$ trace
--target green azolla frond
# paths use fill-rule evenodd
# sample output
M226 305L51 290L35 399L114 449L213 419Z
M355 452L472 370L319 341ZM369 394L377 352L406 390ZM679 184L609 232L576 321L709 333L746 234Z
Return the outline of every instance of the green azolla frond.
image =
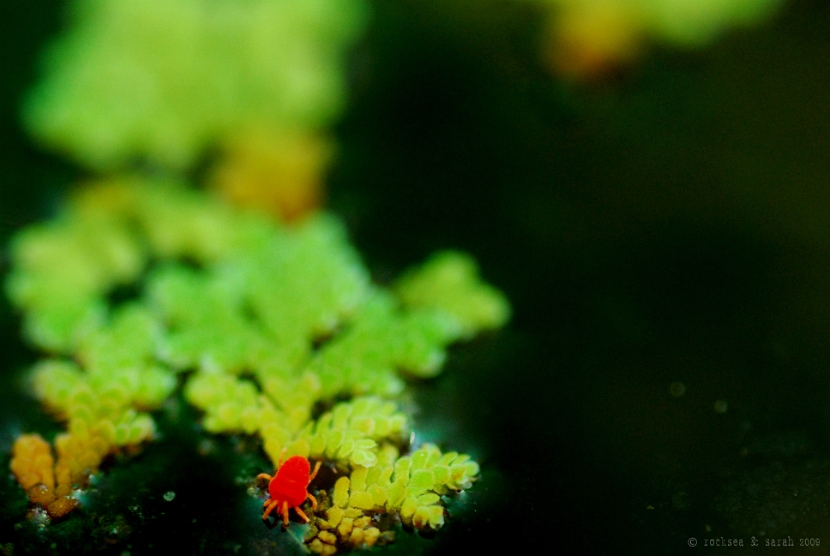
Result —
M6 280L6 290L12 302L27 311L26 324L27 336L42 348L65 353L73 352L80 337L101 324L105 314L103 297L116 286L137 281L145 268L150 255L163 260L173 257L185 257L198 262L207 263L257 241L267 230L274 230L274 225L255 215L234 211L216 200L195 192L172 180L144 180L136 178L125 178L92 189L99 192L100 200L91 193L80 195L55 221L30 227L15 236L11 248L14 269Z
M51 49L44 78L33 91L25 108L24 118L29 129L42 140L69 153L82 162L99 169L118 167L140 157L163 167L178 169L190 166L205 148L235 130L264 127L278 130L319 129L329 124L344 104L343 59L346 47L363 25L365 3L359 0L144 0L140 2L103 2L95 0L74 0L74 23Z
M144 268L146 255L129 230L117 217L101 214L94 217L78 218L72 213L65 212L56 219L27 228L14 236L11 245L11 256L14 270L7 285L7 292L14 303L29 309L35 309L51 304L57 296L87 297L114 285L134 280Z
M148 295L170 329L164 340L163 355L173 365L181 368L209 365L234 372L278 365L297 369L310 353L313 339L330 332L362 303L369 286L369 278L357 255L348 243L341 225L331 217L322 215L295 229L282 231L273 226L267 238L262 228L247 237L247 244L214 266L200 272L180 265L170 265L152 274L148 280Z
M396 282L395 291L405 306L413 308L430 308L444 311L456 319L460 328L459 334L463 338L468 338L483 330L498 328L504 325L510 317L510 305L503 294L480 279L476 262L470 255L454 251L447 251L435 255L420 267L409 271Z
M81 385L85 383L85 377L80 367L76 364L69 361L47 359L36 364L31 373L32 386L35 394L41 401L54 410L61 412L67 412L71 398Z
M452 490L467 489L479 471L478 466L465 456L452 452L443 455L435 445L426 444L410 454L399 458L392 464L380 464L370 467L354 464L349 477L341 477L335 485L333 495L334 508L328 512L329 526L334 527L347 513L357 517L367 511L397 512L404 523L411 524L419 529L428 528L436 529L443 526L445 512L441 498Z
M110 444L117 446L135 445L150 439L154 436L156 430L154 421L150 415L129 409L116 413L93 415L88 416L83 414L70 418L69 425L69 433L79 437L100 435Z
M371 494L376 505L385 504L388 511L399 511L402 521L413 524L417 528L430 527L434 529L440 528L444 522L444 510L441 504L441 496L447 494L452 490L462 490L470 487L472 481L479 472L478 466L473 462L468 462L468 457L452 452L443 455L435 445L425 444L410 455L399 458L392 466L380 467L367 473L364 481L360 475L358 485L365 483L365 490Z
M169 396L176 387L176 378L166 369L158 366L146 365L94 372L87 372L75 363L63 360L49 359L39 362L34 368L32 374L32 384L35 395L47 405L58 413L71 416L72 412L79 407L90 408L100 407L107 414L117 412L126 407L155 408Z
M156 256L165 259L188 257L199 262L210 262L229 255L239 248L246 238L245 234L257 221L256 217L233 211L230 207L215 198L199 193L174 180L156 180L155 184L144 193L136 195L136 203L129 208L132 216L139 223L143 235ZM140 183L133 187L141 187Z
M66 212L55 228L19 238L17 251L19 262L7 283L14 301L28 310L26 328L39 345L63 352L76 351L87 364L113 366L130 358L123 349L107 355L107 349L93 349L109 333L103 296L120 281L137 278L151 256L164 262L147 277L142 303L149 303L164 330L155 337L155 355L177 369L203 368L237 373L277 367L295 377L304 367L320 379L319 397L326 398L342 393L392 396L404 388L398 370L424 377L436 375L444 361L446 346L465 332L455 314L437 306L402 308L392 295L370 284L368 273L348 241L341 221L322 213L291 229L281 228L258 217L231 209L174 181L126 178L98 187L99 198L87 193ZM85 262L77 272L88 275L86 285L70 292L39 290L31 284L60 283L58 268L39 263L40 254L69 253L79 251L75 259ZM195 269L167 260L171 257L183 257L208 266ZM148 335L140 333L126 350L135 349ZM65 237L78 237L76 249L65 245ZM326 339L321 349L312 354L313 342ZM32 305L41 298L42 310ZM84 251L87 241L96 248Z
M259 426L260 394L253 382L222 373L199 371L190 376L185 387L185 398L193 405L205 411L204 424L205 429L213 433L242 431L248 433L254 433Z
M451 490L464 490L470 487L479 470L478 466L475 462L469 461L469 457L452 452L443 455L438 448L431 444L425 444L410 455L402 457L396 462L388 504L390 508L398 507L408 499L416 499L424 494L431 492L441 495L447 494Z
M275 468L283 453L284 448L287 456L297 455L308 456L308 448L305 442L297 443L295 424L290 422L289 417L281 410L274 405L266 395L260 398L259 412L257 416L258 433L263 438L263 448L272 461Z
M332 241L332 227L321 220L321 226L309 225L300 230L280 233L275 229L267 248L251 253L240 252L235 258L211 271L199 272L177 266L150 277L148 291L172 328L167 340L172 363L178 366L194 366L212 360L217 366L237 372L247 365L251 368L278 360L295 367L309 351L313 337L325 333L359 303L368 282L365 272L345 242L337 238ZM248 306L258 319L254 322L244 312Z
M153 273L148 279L147 290L149 299L168 329L159 342L159 353L162 359L178 369L204 368L238 373L249 367L252 352L257 352L257 346L265 342L255 325L243 315L238 296L220 281L213 279L208 273L196 271L178 264L170 264Z
M395 354L395 361L398 368L420 377L431 377L438 374L446 358L446 347L459 337L459 332L457 323L443 312L427 310L417 310L410 312L401 318L388 337L391 352Z
M223 321L237 317L236 308L240 301L240 294L225 286L223 282L213 279L207 271L197 270L178 263L169 263L149 274L146 287L149 300L159 311L168 325L174 326L191 324L218 318Z
M402 311L392 296L381 290L376 290L346 329L322 348L312 361L309 368L320 375L324 386L324 392L330 396L343 391L355 395L363 394L392 395L398 393L404 385L395 373L400 369L421 376L432 376L438 372L445 357L445 348L459 334L456 322L445 314L437 311Z
M145 408L155 408L171 394L177 385L177 380L170 370L156 362L157 341L161 334L161 327L148 308L135 301L116 308L107 323L89 332L80 340L77 355L87 370L86 381L94 391L107 398L123 399L123 403Z
M110 315L109 322L89 331L79 342L77 353L78 358L89 370L107 373L117 373L119 369L152 363L156 354L156 343L162 332L160 325L149 310L142 304L134 302L119 307Z
M138 444L153 437L155 433L155 423L149 414L136 411L133 406L141 405L142 392L140 384L126 384L121 380L123 373L117 377L105 374L94 375L85 372L75 363L58 360L46 360L37 364L32 375L32 380L35 393L42 401L67 420L67 430L74 439L74 449L83 451L89 439L98 438L99 458L109 450L108 446L122 446ZM160 403L173 391L168 383L163 392L142 404L146 407ZM162 377L155 377L157 382L164 382L167 373ZM93 459L88 464L97 466Z
M256 373L258 381L265 393L273 403L284 414L284 425L292 434L300 431L309 421L313 406L319 398L321 386L317 376L309 372L304 372L297 376L293 374L260 371Z
M100 298L90 297L73 297L57 298L50 304L40 308L33 309L24 315L23 325L24 337L35 345L50 352L67 354L72 352L87 332L98 328L105 319L106 315L106 305Z
M173 393L178 383L177 379L173 372L167 367L152 363L140 363L130 366L124 366L117 369L90 371L88 375L88 384L97 392L104 396L117 396L117 399L125 399L127 404L146 409L155 409Z
M6 279L6 292L13 303L27 311L24 324L27 337L39 346L56 352L69 353L74 349L81 333L99 323L104 314L104 305L98 296L116 285L135 280L146 264L146 253L124 224L114 217L103 215L87 218L79 218L71 212L64 212L56 220L27 228L14 237L11 244L12 271Z
M309 445L309 452L312 457L321 457L357 466L371 467L377 464L379 453L378 442L392 438L398 438L405 434L408 424L406 416L397 410L396 404L372 397L366 397L339 403L300 433L300 437L306 439Z
M353 247L348 242L341 222L329 215L321 214L310 218L297 228L274 234L273 240L232 262L240 267L247 300L252 310L277 341L289 344L300 343L309 351L312 339L332 333L342 320L352 315L368 295L369 277Z

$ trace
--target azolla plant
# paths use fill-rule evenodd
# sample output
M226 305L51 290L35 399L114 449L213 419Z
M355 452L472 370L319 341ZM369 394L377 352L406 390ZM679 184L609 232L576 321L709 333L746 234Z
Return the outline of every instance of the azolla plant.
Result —
M177 182L128 176L80 188L55 219L22 230L11 241L12 270L5 285L10 300L23 314L24 336L45 355L31 372L32 392L66 426L52 446L36 434L22 434L14 444L11 468L33 504L60 518L78 505L72 492L84 486L108 454L129 451L155 438L156 427L152 412L183 383L185 400L200 410L206 432L255 435L273 463L270 498L275 499L274 513L285 519L285 503L308 516L307 544L318 554L389 541L389 528L398 522L420 529L442 527L445 516L442 497L471 487L479 466L466 455L440 451L435 445L410 446L410 420L397 403L409 376L428 378L439 373L450 344L504 324L510 313L504 295L480 280L474 261L467 255L448 251L409 271L388 289L373 283L337 217L320 211L289 227L256 213L235 208ZM330 488L314 487L317 501L303 505L310 475L307 467L322 464L337 469L340 477ZM111 295L126 288L134 295Z
M322 205L323 175L336 149L329 130L346 105L346 56L368 21L368 6L364 0L147 0L133 2L118 0L66 0L66 26L44 54L40 78L25 99L21 120L31 135L48 148L59 151L89 169L109 173L131 167L137 161L172 172L190 171L212 153L206 184L236 204L255 207L283 218L295 218Z
M558 72L572 78L590 79L621 65L626 65L639 57L650 42L659 42L683 48L694 48L706 45L730 28L751 26L765 20L782 4L784 0L728 0L706 1L670 0L531 0L548 12L546 47L550 61Z

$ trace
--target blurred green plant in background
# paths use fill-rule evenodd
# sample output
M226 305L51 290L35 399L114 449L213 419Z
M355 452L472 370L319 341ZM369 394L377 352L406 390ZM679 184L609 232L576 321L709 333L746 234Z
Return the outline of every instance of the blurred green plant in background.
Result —
M595 77L616 65L629 62L639 56L647 42L652 40L688 48L706 45L728 28L754 24L770 16L782 0L532 0L550 10L548 56L555 69L564 75L579 78Z
M74 0L70 5L70 28L50 48L45 75L27 100L24 119L34 135L92 168L108 170L130 164L136 157L166 168L181 169L191 167L207 148L241 130L264 127L279 133L324 130L342 110L345 100L342 64L345 47L356 37L366 19L366 6L359 0L258 0L245 2L192 0L130 2L114 0Z
M345 106L344 54L364 26L368 9L362 0L256 0L247 2L191 0L129 2L114 0L75 0L69 4L69 27L47 52L44 75L25 102L24 120L30 132L46 145L97 171L114 171L140 162L176 172L191 169L212 149L220 152L211 183L234 201L269 209L276 214L291 217L320 205L320 175L326 167L334 148L326 132Z

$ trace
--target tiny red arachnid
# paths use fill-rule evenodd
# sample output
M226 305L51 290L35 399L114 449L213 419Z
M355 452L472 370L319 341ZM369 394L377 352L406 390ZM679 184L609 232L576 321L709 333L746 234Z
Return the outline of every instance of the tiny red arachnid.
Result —
M257 479L266 478L269 482L269 499L265 500L263 506L266 508L261 519L266 520L269 514L277 507L282 516L284 525L289 524L288 512L290 506L308 523L309 519L299 506L307 499L312 500L312 508L316 510L317 502L314 496L307 492L307 488L318 472L321 462L316 463L314 470L310 474L310 465L308 459L302 456L292 456L283 464L285 450L283 448L274 478L264 473L258 475Z

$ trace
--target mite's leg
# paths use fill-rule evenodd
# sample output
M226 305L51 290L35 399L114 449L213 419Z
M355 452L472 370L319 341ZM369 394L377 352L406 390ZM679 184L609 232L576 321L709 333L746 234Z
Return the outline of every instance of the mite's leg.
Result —
M282 514L285 526L289 525L288 512L288 503L287 501L283 501L282 506Z
M265 512L263 513L262 520L266 520L268 516L274 508L276 508L278 504L278 501L274 500L267 500L264 505L267 506Z
M314 479L318 472L321 465L321 461L318 461L315 465L314 469L309 478L309 484Z
M309 518L308 517L302 510L299 506L295 506L294 508L299 515L303 518L305 522L309 522Z
M309 493L307 493L307 498L311 500L312 502L312 509L315 510L316 510L317 506L317 502L315 497Z

